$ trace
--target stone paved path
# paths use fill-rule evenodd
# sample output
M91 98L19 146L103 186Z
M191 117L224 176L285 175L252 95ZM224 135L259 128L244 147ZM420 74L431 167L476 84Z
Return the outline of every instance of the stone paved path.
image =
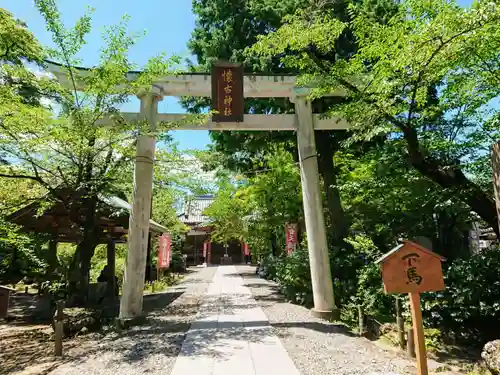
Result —
M218 268L213 280L203 300L197 317L187 334L181 350L170 375L224 375L228 374L249 375L260 375L276 373L291 375L299 375L298 371L280 341L275 335L264 312L252 296L251 292L244 284L243 280L234 266L226 266Z
M191 269L180 284L170 288L167 292L145 296L144 308L148 318L146 323L121 332L105 332L96 336L82 336L77 347L71 350L66 350L67 346L65 341L65 355L60 365L52 371L50 375L169 375L182 346L186 332L197 315L199 307L212 281L217 268L207 268ZM40 375L39 371L29 375Z
M382 350L363 338L357 337L348 331L344 326L315 319L306 308L288 303L280 296L274 283L255 277L255 268L246 266L223 266L193 269L179 285L165 293L148 296L149 304L147 323L121 332L103 332L94 337L83 336L77 347L65 351L65 357L52 365L51 375L188 375L272 375L276 374L299 375L415 375L414 360L410 360L398 353ZM457 375L445 372L436 366L430 366L431 371L443 375ZM30 375L43 373L38 370Z

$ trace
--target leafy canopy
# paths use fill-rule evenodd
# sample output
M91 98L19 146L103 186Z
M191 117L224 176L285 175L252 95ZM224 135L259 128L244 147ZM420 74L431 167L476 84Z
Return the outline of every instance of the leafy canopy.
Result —
M344 92L346 100L331 107L328 114L346 118L351 124L351 141L367 141L379 136L404 140L405 148L400 156L427 178L452 192L496 229L496 213L489 186L480 186L485 180L482 175L487 169L486 155L492 142L498 138L497 113L487 106L498 96L498 67L500 8L493 2L478 2L468 9L461 8L454 1L436 0L428 1L408 0L402 2L397 12L383 22L360 6L349 5L350 20L346 22L321 18L310 20L307 14L300 13L288 18L288 24L262 38L247 52L271 59L281 52L284 65L302 70L301 84L312 84L316 86L311 95L313 99L331 92ZM311 52L311 44L323 54L335 54L335 44L325 42L325 35L339 36L342 29L348 29L354 34L359 48L353 55L332 60L318 58L317 54Z

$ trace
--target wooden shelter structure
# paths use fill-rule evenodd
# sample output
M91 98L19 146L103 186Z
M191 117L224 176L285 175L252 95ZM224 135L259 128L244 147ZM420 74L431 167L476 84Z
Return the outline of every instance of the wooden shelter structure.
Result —
M79 243L83 237L83 232L79 223L85 222L86 212L83 202L85 195L62 190L57 194L64 197L64 201L56 201L43 211L43 198L21 208L8 216L7 220L20 226L25 231L46 234L52 236L57 242L70 243ZM127 243L127 237L131 205L126 201L116 196L110 197L101 197L97 208L100 231L99 243L108 243L111 238L116 243ZM160 234L168 229L150 219L150 232ZM42 208L42 214L38 213Z
M49 238L49 272L54 270L57 266L57 246L59 242L79 244L83 239L83 232L81 223L85 222L87 212L84 204L85 194L68 189L58 189L56 194L63 199L53 202L47 209L43 208L45 198L30 203L11 214L5 219L20 226L22 231L46 234ZM126 243L132 206L125 200L116 196L106 197L101 195L97 207L97 213L99 229L99 244L107 244L107 268L109 276L108 281L108 291L114 295L115 285L115 243ZM149 225L149 232L154 235L160 235L168 230L151 219Z

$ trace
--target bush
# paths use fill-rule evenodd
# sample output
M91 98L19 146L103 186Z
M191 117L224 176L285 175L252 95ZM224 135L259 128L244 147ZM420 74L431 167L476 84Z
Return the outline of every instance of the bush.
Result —
M423 294L423 311L426 322L433 327L439 328L447 338L481 345L500 336L500 326L498 322L500 318L500 280L498 276L498 270L500 266L500 252L498 248L492 248L479 254L475 254L468 258L455 260L444 272L446 289L442 292Z
M185 272L186 270L186 266L184 258L182 252L179 250L175 250L172 254L172 258L170 266L170 269L174 272Z
M428 335L428 345L437 348L442 340L450 340L479 346L500 336L500 279L497 274L500 267L500 249L494 247L488 250L464 259L457 259L448 265L444 262L444 274L446 289L440 292L422 294L422 308ZM374 263L381 253L369 238L362 236L347 239L349 248L334 247L329 250L336 302L342 309L342 317L348 322L357 323L357 306L362 305L365 314L383 323L395 321L394 297L384 293L380 267ZM285 297L292 302L309 306L312 302L312 292L308 254L305 248L299 249L290 256L277 258L270 256L264 258L261 265L264 270L266 278L276 281ZM406 296L400 296L404 315L408 315L408 304Z
M379 267L372 263L381 255L370 239L362 236L356 236L355 238L349 239L345 247L332 247L329 251L336 302L338 306L344 305L347 311L352 312L352 320L357 319L357 304L363 305L368 314L375 314L379 308L390 309L390 298L383 293L381 278ZM301 246L292 255L279 258L275 258L271 255L263 259L261 266L264 270L265 278L276 281L279 285L282 292L289 301L308 306L313 304L309 259L306 246Z
M168 272L164 275L158 280L146 283L144 289L145 291L154 292L161 292L166 290L170 286L174 285L180 281L181 277L181 276L177 274Z
M441 346L442 342L441 334L440 330L433 328L429 328L424 330L425 339L425 343L427 350L433 351L434 350L438 350L442 345Z
M264 278L278 282L279 282L277 278L277 264L280 259L273 256L273 255L269 255L263 259L261 263L261 269Z
M354 236L356 237L346 239L347 245L351 248L332 248L330 251L330 260L332 267L335 294L337 305L343 307L342 317L349 322L357 322L358 319L357 306L362 305L364 313L381 321L391 321L386 318L392 311L393 302L390 296L385 295L381 278L380 267L374 263L382 254L369 238L361 235Z
M312 288L309 261L307 250L300 247L290 255L282 258L276 263L276 279L280 286L281 291L288 301L302 305L311 306L313 301L312 294Z

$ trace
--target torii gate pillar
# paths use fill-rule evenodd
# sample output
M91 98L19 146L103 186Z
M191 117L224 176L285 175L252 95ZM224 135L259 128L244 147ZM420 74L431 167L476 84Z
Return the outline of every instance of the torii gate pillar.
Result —
M295 104L295 111L298 119L297 139L300 165L303 201L311 275L314 306L312 313L315 317L326 318L339 318L339 312L335 304L325 227L323 208L319 177L316 146L315 142L313 116L310 101L306 98L309 92L296 88L291 99Z
M143 134L138 137L136 149L136 154L132 208L130 215L128 238L128 250L125 268L119 316L121 322L141 316L143 304L143 293L145 278L145 269L147 257L149 226L153 178L153 168L155 149L155 139L148 135ZM162 98L158 93L149 92L138 96L141 101L140 112L140 117L147 122L151 130L155 130L158 110L158 101Z

